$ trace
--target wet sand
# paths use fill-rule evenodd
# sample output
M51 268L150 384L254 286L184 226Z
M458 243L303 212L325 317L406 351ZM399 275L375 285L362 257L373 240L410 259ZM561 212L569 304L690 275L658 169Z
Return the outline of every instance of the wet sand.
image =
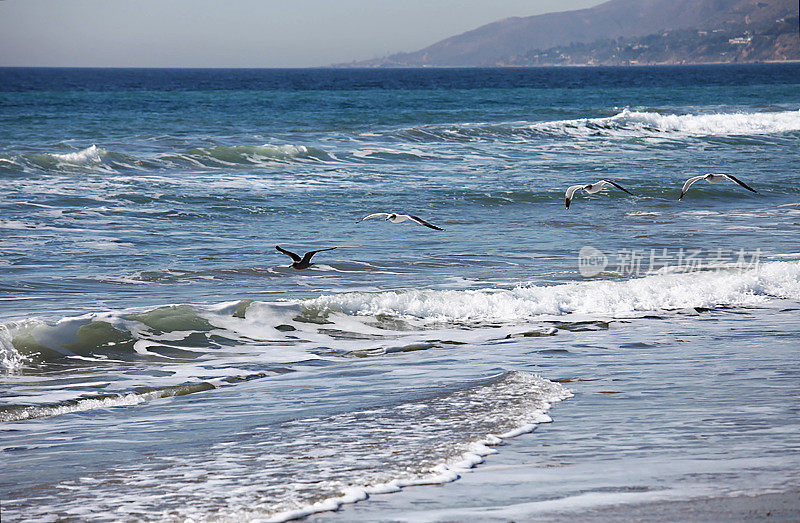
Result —
M800 491L785 492L785 493L750 496L719 497L684 501L675 501L615 506L589 511L570 514L568 518L583 521L620 521L643 522L682 521L759 521L763 520L774 521L800 521ZM567 519L566 514L562 517L553 517L541 518L547 520L560 520Z
M368 502L344 507L337 513L318 514L310 521L344 521L417 522L428 521L445 522L468 521L488 521L519 522L523 521L640 522L669 522L684 521L701 522L724 521L772 521L795 522L800 521L800 490L753 496L743 495L703 498L688 500L641 502L630 499L623 503L592 508L572 510L566 505L558 509L546 509L547 502L523 503L504 507L491 505L429 510L424 500L413 500L404 508L394 503L391 510L381 502L387 496L377 496Z

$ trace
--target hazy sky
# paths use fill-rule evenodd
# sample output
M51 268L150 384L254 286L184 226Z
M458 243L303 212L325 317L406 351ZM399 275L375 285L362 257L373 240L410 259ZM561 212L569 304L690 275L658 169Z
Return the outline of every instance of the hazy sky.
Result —
M0 0L0 66L231 67L305 67L379 57L402 51L414 51L442 39L502 18L584 8L599 4L602 0L297 0Z

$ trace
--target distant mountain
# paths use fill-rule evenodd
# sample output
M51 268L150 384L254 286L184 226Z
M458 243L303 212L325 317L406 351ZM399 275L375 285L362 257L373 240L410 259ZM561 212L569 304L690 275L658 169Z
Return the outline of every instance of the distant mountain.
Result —
M527 54L515 57L506 65L523 66L587 65L632 65L710 63L739 63L800 60L800 37L798 33L799 16L775 19L772 23L750 24L741 23L725 29L704 30L692 29L681 29L639 37L600 40L586 44L578 43L541 50L531 50Z
M681 63L689 61L740 61L800 59L799 53L797 24L785 23L798 17L798 0L611 0L593 8L525 17L504 19L446 39L416 52L395 54L384 58L338 65L354 67L458 67L525 65L625 63L626 59L606 53L608 60L593 59L591 50L586 48L581 51L582 60L565 60L555 54L557 60L542 60L542 51L593 43L607 47L620 42L635 46L637 37L668 37L670 32L692 30L693 35L719 37L724 32L726 45L735 46L728 55L711 54L711 59L679 55L688 49L672 46L668 60L662 60L666 55L653 56L654 60L633 61L633 63ZM727 41L746 42L754 27L763 32L776 24L788 27L788 34L777 35L767 46L780 47L782 51L760 51L754 54L741 53L744 43L731 43Z

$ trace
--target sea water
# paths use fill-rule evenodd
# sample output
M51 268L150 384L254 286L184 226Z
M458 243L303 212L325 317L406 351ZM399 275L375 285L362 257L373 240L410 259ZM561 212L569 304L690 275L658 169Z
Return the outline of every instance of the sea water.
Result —
M800 488L800 426L798 412L800 309L800 64L634 68L413 70L172 70L0 69L0 508L4 520L84 519L279 520L340 508L340 518L400 518L424 499L422 519L521 518L618 502L788 491ZM357 220L373 212L412 213L445 229L442 233L416 224ZM684 180L707 173L732 174L753 188L699 181L678 201ZM298 252L338 247L316 255L311 269L296 271L274 245ZM597 195L578 191L566 210L566 187L612 179L633 194L609 186Z

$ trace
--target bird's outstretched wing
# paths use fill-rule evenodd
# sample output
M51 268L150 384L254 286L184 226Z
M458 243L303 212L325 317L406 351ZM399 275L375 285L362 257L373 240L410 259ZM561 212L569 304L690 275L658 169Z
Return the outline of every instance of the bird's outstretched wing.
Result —
M333 247L331 248L319 249L317 250L306 252L303 257L301 261L301 263L308 263L315 254L319 252L333 250L337 248L338 247Z
M699 175L688 179L683 186L681 193L679 197L679 201L682 200L682 199L692 184L705 177L705 175Z
M567 189L565 194L566 198L566 208L569 209L571 201L572 201L574 194L577 190L582 188L585 186L583 185L575 185L571 186Z
M292 252L284 249L276 245L276 249L280 252L288 256L295 262L297 262L301 261L301 257L295 253Z
M389 216L391 214L383 212L379 212L381 213L376 213L370 214L366 216L360 220L356 221L356 223L359 223L363 221L375 218L381 217L385 218Z
M736 177L732 175L728 174L724 174L725 177L738 184L746 189L755 193L759 193L754 189L752 188Z
M623 191L628 194L633 195L632 193L620 185L613 181L609 180L604 180L608 183Z
M408 215L409 218L413 221L419 224L430 228L436 230L443 231L446 229L441 228L430 223L416 216L412 215Z

